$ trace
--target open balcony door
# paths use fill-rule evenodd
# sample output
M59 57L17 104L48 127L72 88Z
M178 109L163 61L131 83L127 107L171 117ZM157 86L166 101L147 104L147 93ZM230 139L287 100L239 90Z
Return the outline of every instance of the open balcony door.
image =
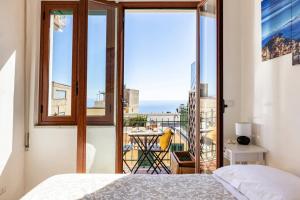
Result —
M200 17L201 7L204 5L200 2L197 7L196 20L196 50L195 77L196 81L195 86L195 97L194 101L195 108L195 112L193 112L194 116L190 114L190 119L188 120L191 120L191 118L194 118L195 125L190 122L190 127L192 126L194 127L194 139L195 138L194 142L195 168L195 173L201 173L201 164L200 166L201 161L200 159L201 151L200 146L201 148L200 140L201 136L200 129L200 117L201 119L200 112L200 80L200 75L201 71L200 67L200 53L201 43L200 38L201 40L200 34L201 30L200 29ZM192 149L194 147L190 146L191 150ZM189 104L191 105L191 99ZM189 108L190 111L193 108ZM190 138L193 138L193 137L190 136Z
M190 108L195 110L190 117L194 118L190 124L194 129L194 135L190 138L196 138L190 147L194 153L196 162L195 167L195 173L203 173L210 172L223 165L223 114L224 110L223 99L223 76L222 61L223 57L222 32L222 0L208 0L198 4L197 11L197 18L196 22L197 30L196 40L197 44L195 70L195 93L193 97L194 102L190 104L195 106Z
M79 70L78 68L79 74L84 75L78 77L78 96L77 129L77 173L84 173L88 172L91 164L90 161L90 154L87 149L91 149L87 142L88 134L87 129L88 125L108 125L108 120L112 121L112 126L114 119L113 113L114 108L113 104L106 104L106 101L109 97L113 103L114 91L114 83L109 80L104 81L104 85L98 84L97 87L103 87L104 93L103 91L105 101L104 112L91 112L88 106L87 99L90 89L89 82L93 81L93 77L88 77L94 73L99 73L99 80L109 77L114 77L114 73L116 66L121 66L122 57L119 50L122 32L122 23L123 23L120 5L113 2L109 2L105 0L80 0L79 45ZM95 26L95 22L97 22L98 30L94 30L92 35L90 32L89 26ZM93 40L97 40L99 45L91 49L89 46ZM96 54L97 56L93 56L94 60L91 61L90 54ZM96 66L91 70L91 63ZM105 74L102 78L100 73ZM92 154L96 152L95 151L90 153ZM100 136L101 138L101 134L96 134Z

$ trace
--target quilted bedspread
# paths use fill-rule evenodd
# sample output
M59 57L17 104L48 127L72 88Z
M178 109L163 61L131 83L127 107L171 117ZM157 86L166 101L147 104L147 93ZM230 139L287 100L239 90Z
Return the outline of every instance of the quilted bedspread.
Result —
M163 200L170 199L175 200L184 199L188 200L192 199L211 200L230 200L235 199L223 186L223 185L210 175L198 175L192 174L194 175L131 175L123 177L90 194L85 195L81 200L110 200L114 199L123 200Z

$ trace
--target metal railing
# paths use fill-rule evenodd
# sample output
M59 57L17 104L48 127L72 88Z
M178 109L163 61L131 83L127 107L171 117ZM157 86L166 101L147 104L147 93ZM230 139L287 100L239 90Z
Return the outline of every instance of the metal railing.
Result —
M124 159L130 167L133 167L136 162L137 162L139 157L141 153L138 147L131 139L128 134L133 129L145 130L150 129L158 129L163 130L166 128L171 128L175 134L173 135L172 142L170 148L170 152L179 151L189 151L188 125L189 126L188 120L183 120L175 114L173 120L168 119L164 120L161 118L156 118L150 117L146 115L137 115L134 117L125 117L123 123L123 145L131 144L134 147L124 155ZM216 114L215 109L211 109L205 112L201 112L201 129L207 129L216 126ZM170 166L170 154L165 157L164 162L167 166ZM146 160L142 165L143 166L148 168L149 164Z

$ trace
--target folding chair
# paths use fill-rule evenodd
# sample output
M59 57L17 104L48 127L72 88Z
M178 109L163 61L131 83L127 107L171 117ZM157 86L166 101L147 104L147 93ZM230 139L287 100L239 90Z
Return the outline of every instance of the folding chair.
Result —
M127 145L123 145L123 162L126 166L130 172L131 174L132 170L128 164L126 160L126 154L132 150L133 150L133 144L125 144ZM123 168L123 173L126 173L124 169Z
M161 144L160 145L155 145L150 151L154 158L154 160L152 166L146 171L149 172L152 167L154 169L152 173L153 174L156 170L157 168L161 171L160 165L169 175L171 173L170 169L167 167L163 161L167 154L169 153L172 142L172 138L174 134L174 132L170 129L166 129L164 132L163 136L161 136L161 138L167 136L164 134L171 134L170 137L167 138L167 145L166 147ZM159 142L161 143L161 141Z

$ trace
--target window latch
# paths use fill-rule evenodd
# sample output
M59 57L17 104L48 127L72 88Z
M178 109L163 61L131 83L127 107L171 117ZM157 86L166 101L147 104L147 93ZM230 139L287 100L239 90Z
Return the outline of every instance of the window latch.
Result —
M25 135L25 145L24 143L25 147L25 151L29 151L29 132L26 132Z
M77 80L76 83L76 96L78 96L78 95L79 91L78 93L79 89L79 85Z

